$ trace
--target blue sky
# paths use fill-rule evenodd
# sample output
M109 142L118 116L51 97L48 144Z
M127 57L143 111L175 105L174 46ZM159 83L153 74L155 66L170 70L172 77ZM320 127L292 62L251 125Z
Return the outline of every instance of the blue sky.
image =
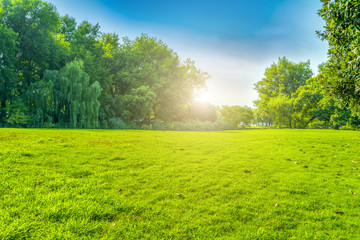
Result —
M127 36L133 38L145 33L163 40L168 46L176 51L183 60L187 58L194 60L197 66L212 76L208 81L208 90L207 97L210 102L217 105L245 105L252 106L252 102L258 97L253 85L262 78L265 68L284 55L294 62L310 60L315 73L319 64L327 59L327 44L323 42L316 36L315 31L321 29L323 22L317 15L317 10L321 8L321 0L259 0L255 1L243 0L119 0L48 0L57 7L58 12L62 15L68 14L76 18L78 22L86 20L92 23L99 23L103 32L115 32L121 37Z

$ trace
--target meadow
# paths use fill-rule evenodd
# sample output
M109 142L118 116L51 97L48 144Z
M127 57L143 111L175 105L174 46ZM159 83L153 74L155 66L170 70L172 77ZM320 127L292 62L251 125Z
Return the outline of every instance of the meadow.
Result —
M360 239L360 172L360 132L352 131L318 130L264 129L214 132L192 132L108 130L0 129L0 239Z

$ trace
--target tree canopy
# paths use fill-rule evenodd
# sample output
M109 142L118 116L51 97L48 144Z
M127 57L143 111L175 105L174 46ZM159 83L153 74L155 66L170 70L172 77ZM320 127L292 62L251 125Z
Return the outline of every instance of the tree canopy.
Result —
M321 38L329 43L329 48L328 52L329 60L327 63L327 78L325 79L325 83L328 87L328 91L332 96L340 101L342 105L351 109L355 114L360 115L360 51L359 46L360 40L360 13L359 9L360 5L359 1L347 0L336 1L322 0L323 6L319 11L319 15L324 19L325 23L324 30L317 32Z
M269 67L265 69L264 78L255 84L255 90L257 90L260 98L254 102L257 109L256 113L260 121L265 121L269 124L273 124L281 126L287 126L292 127L292 116L293 108L291 100L292 94L294 94L299 87L306 84L306 80L313 75L312 71L310 67L310 62L291 63L287 58L283 57L284 58L279 58L277 63L274 63Z
M49 126L79 128L88 128L130 126L140 126L156 121L170 122L187 118L187 107L193 103L194 89L204 89L208 75L197 68L191 60L181 61L178 55L158 38L142 35L133 40L125 37L121 40L116 33L101 33L99 24L94 25L86 21L79 23L68 15L60 16L53 5L41 0L5 0L0 2L0 126L16 126L39 127Z

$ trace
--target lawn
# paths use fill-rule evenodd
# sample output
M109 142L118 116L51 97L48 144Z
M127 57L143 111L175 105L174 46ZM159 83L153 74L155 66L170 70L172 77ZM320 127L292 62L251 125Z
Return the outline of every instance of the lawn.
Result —
M104 130L72 130L0 129L0 239L303 239L360 239L360 229L360 131L266 129L213 132L128 131Z

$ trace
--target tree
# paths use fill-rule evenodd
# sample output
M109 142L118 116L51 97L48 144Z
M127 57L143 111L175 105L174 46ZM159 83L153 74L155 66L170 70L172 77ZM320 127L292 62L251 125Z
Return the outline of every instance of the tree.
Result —
M5 110L7 103L10 103L16 94L16 83L17 77L15 69L17 47L17 34L10 29L0 23L0 125L2 121L3 122L6 117L6 110Z
M284 57L279 59L278 62L273 64L265 70L264 78L255 84L255 90L257 90L259 94L259 99L254 102L254 103L257 108L257 115L262 119L267 118L268 123L274 123L280 126L285 126L292 127L292 114L293 108L291 99L294 92L301 86L306 84L306 80L310 78L313 74L310 68L310 61L305 62L295 63L291 62Z
M357 121L355 117L352 114L350 110L339 106L338 100L329 96L327 89L322 83L326 80L327 76L326 72L327 68L326 64L321 64L319 67L319 74L315 77L309 79L306 85L299 87L297 91L293 96L293 101L294 111L292 115L293 120L297 127L322 128L330 128L328 127L338 128L345 125L351 125Z
M131 93L121 96L121 102L123 106L125 112L121 115L126 116L125 120L131 121L137 123L138 125L149 124L152 114L152 107L155 102L156 94L150 90L149 86L141 86L141 87L134 89Z
M295 63L291 62L285 57L279 58L277 63L273 63L270 67L266 68L263 79L255 84L255 90L257 90L260 96L260 98L265 97L271 98L280 95L284 95L288 97L297 90L299 86L306 84L306 80L310 78L313 74L310 65L309 61L305 62Z
M4 105L8 106L19 107L19 111L12 111L29 114L26 118L28 124L34 124L33 120L39 117L42 110L29 100L33 98L29 98L31 85L36 83L42 79L44 72L48 69L53 70L61 68L65 63L67 49L61 34L59 34L60 23L59 16L52 4L39 0L2 0L0 4L0 45L5 44L5 48L1 48L3 64L0 68L0 81L1 103L0 118L4 118Z
M63 47L61 43L61 36L57 34L60 27L60 18L53 5L40 0L17 0L13 1L5 0L0 3L0 10L4 25L17 34L17 39L19 46L16 53L17 59L16 68L19 73L22 89L24 92L31 83L41 79L46 69L58 69L63 66L64 60L64 56Z
M60 127L81 128L95 128L99 127L98 117L98 113L100 106L98 99L101 93L100 83L96 82L90 85L90 77L82 69L80 62L71 62L59 71L48 71L45 73L44 80L54 86L53 98L54 102L54 123L57 123Z
M123 109L123 105L117 103L118 96L126 95L143 86L147 86L156 96L155 100L152 104L152 118L164 121L171 121L179 119L183 117L185 113L185 105L189 105L192 102L194 89L205 87L205 80L208 76L195 67L193 62L188 60L182 65L177 54L164 43L157 39L143 35L134 40L124 39L118 51L112 51L113 59L111 66L108 83L113 86L110 88L106 88L110 94L102 108L104 115L109 114L116 118L122 118Z
M205 102L193 102L186 110L187 115L186 118L189 119L193 120L206 121L215 122L217 119L217 114L216 107L213 105L209 103Z
M278 96L270 98L268 102L267 101L267 106L269 113L269 114L273 120L273 122L276 126L281 127L285 126L288 127L292 128L293 127L292 122L292 118L293 108L292 99L289 97L285 95L278 95Z
M322 0L323 6L318 13L325 21L324 31L318 33L321 38L328 41L329 45L329 50L328 52L329 60L327 64L327 77L324 84L328 86L329 93L334 97L340 100L341 105L348 107L360 117L360 50L359 46L360 40L360 20L359 1L347 0L336 1Z
M243 107L239 106L228 106L224 105L226 106L221 106L220 111L221 116L228 121L236 126L240 125L240 124L244 126L250 126L251 123L254 118L254 114L252 109L250 107L246 106Z
M6 116L7 114L6 122L12 126L16 126L17 127L26 125L30 119L27 113L27 109L20 98L19 97L16 101L8 102L7 101L6 108Z
M35 127L53 126L79 128L94 128L99 126L120 128L145 124L150 124L153 120L170 121L183 119L186 113L186 106L192 105L194 89L204 88L207 74L199 70L191 60L181 62L179 56L161 40L143 35L133 40L125 38L120 45L118 35L100 32L100 24L93 25L86 21L77 24L74 18L67 16L60 17L53 5L42 0L1 0L0 5L0 125L8 124Z
M50 78L49 74L56 78L57 76L57 71L46 71L43 79L39 81L32 83L28 89L27 93L25 94L26 102L31 103L31 109L29 113L32 117L29 123L29 127L34 127L41 128L45 126L53 126L54 124L55 105L54 92L54 82L50 81L45 81Z
M309 79L307 85L301 86L298 89L293 99L293 104L294 110L292 116L295 127L303 128L308 127L310 123L316 119L316 115L321 115L319 110L321 109L320 102L324 97L323 93L321 91L315 83L315 79Z
M272 119L268 110L269 109L264 109L256 108L254 111L254 122L262 126L269 126L273 125L273 119ZM257 99L254 103L258 101ZM258 105L258 103L254 104L257 105Z

